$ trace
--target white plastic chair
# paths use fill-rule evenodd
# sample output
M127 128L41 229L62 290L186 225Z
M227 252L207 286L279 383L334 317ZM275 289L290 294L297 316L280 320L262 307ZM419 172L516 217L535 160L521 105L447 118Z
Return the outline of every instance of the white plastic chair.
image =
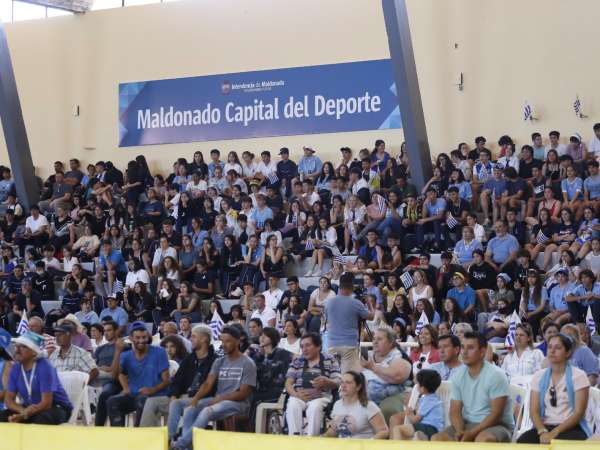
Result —
M589 393L588 407L587 408L585 417L588 424L594 436L600 436L600 389L595 387L591 387Z
M530 412L531 404L531 386L525 386L525 395L523 401L523 408L521 416L521 422L519 426L515 426L515 430L513 434L513 439L516 440L520 435L534 427Z
M517 436L517 432L521 421L523 417L523 413L526 393L527 393L527 389L521 385L511 383L509 386L510 397L512 401L513 409L513 415L515 415L515 426L512 437L511 441L516 443Z
M68 422L70 424L75 425L80 411L83 410L84 418L86 425L91 425L91 410L87 387L89 379L89 374L78 371L71 371L69 372L58 372L58 377L69 398L73 408L71 416Z
M283 412L285 399L285 394L282 394L279 399L277 403L259 403L256 410L255 429L255 433L264 433L267 431L266 424L266 420L268 411L273 411L277 410Z
M449 415L451 399L451 389L452 385L451 381L442 381L441 386L437 389L436 393L442 402L443 408L444 413L443 414L445 426L449 426Z
M407 406L413 409L413 411L416 407L418 402L419 396L419 390L418 385L414 385L411 391ZM406 416L405 419L404 423L405 425L410 424L410 422Z

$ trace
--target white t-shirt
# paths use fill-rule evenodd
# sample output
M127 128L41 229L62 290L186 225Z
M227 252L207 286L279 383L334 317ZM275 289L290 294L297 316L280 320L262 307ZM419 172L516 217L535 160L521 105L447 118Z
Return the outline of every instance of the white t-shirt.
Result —
M47 218L43 215L40 214L37 219L37 220L32 217L34 216L29 216L26 220L26 228L28 228L33 233L37 232L39 230L44 226L48 227L49 225Z
M565 381L566 372L555 387L556 391L557 406L553 407L550 402L550 389L552 385L551 380L543 400L545 404L545 416L541 418L545 425L558 425L565 421L570 416L575 412L570 408L566 382ZM585 372L575 367L572 367L573 383L573 387L575 392L590 386L589 380ZM534 374L532 378L531 385L533 391L540 392L540 382L546 369L541 369Z
M278 347L286 350L294 354L295 355L299 355L301 351L300 346L300 338L298 338L294 344L290 344L287 339L287 337L281 339L278 345Z
M264 295L266 303L266 307L272 309L272 310L276 310L278 304L284 292L280 289L278 288L273 291L267 290L261 293Z
M240 164L232 163L228 163L224 165L223 175L227 175L230 170L234 170L236 172L241 176L243 172L242 168Z
M148 288L150 281L149 275L145 269L141 269L136 272L128 272L126 277L126 281L125 283L128 288L133 289L134 285L139 281L144 283Z
M588 148L588 153L590 153L594 154L596 158L600 158L600 139L598 139L598 137L594 135L594 137L589 141Z
M262 174L266 176L272 173L276 173L277 169L277 167L276 163L272 160L271 160L268 165L261 161L257 166L256 171L257 172Z
M204 180L200 180L198 184L194 184L193 180L186 185L186 191L190 193L192 197L196 197L200 195L202 193L206 193L206 192L208 188L207 182Z
M583 263L583 266L588 269L592 270L593 273L596 274L600 271L600 255L594 255L592 251L585 256Z
M171 247L169 247L165 250L164 250L160 247L158 247L155 252L154 255L152 265L154 267L158 267L163 259L168 256L172 257L173 258L177 261L177 252L175 248Z
M243 176L246 177L252 177L256 174L257 170L257 163L253 162L249 164L251 165L247 165L243 162L242 167Z
M565 155L567 152L567 146L564 144L558 144L558 146L553 150L556 150L559 157ZM549 144L545 149L545 157L547 158L548 153L552 148Z
M501 368L505 371L510 379L517 377L532 375L542 367L542 361L544 360L544 356L539 349L534 349L528 348L522 353L520 359L517 355L516 350L507 354L504 358Z
M320 198L319 194L313 191L311 194L306 193L304 195L303 193L303 198L306 198L309 205L312 206L315 202L320 201Z
M267 306L266 306L262 312L262 313L258 310L254 310L251 316L251 319L257 318L261 320L263 327L267 327L270 320L276 320L276 315L275 311Z
M370 439L375 435L374 430L370 423L370 419L381 412L378 406L372 401L368 401L367 406L362 406L359 402L349 405L344 403L343 400L338 400L334 405L332 412L332 418L338 437L358 439Z

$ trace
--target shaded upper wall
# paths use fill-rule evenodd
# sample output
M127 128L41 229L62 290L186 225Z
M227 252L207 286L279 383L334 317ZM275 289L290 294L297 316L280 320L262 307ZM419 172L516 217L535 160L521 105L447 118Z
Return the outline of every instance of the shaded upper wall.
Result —
M77 156L84 162L109 159L120 165L143 152L155 169L167 170L176 156L190 157L195 149L250 150L276 150L285 144L297 156L302 145L311 143L325 159L339 159L338 149L345 144L357 149L371 145L381 136L396 153L402 140L402 131L394 130L151 146L118 149L117 90L120 82L322 64L389 57L380 0L192 0L98 11L82 15L6 25L34 161L44 176L56 160ZM594 119L594 103L600 103L600 94L594 86L600 63L593 60L600 42L600 30L594 21L600 14L600 3L593 0L566 2L559 0L408 0L413 40L429 138L433 154L452 149L460 141L472 142L476 135L483 134L491 141L507 131L521 143L528 142L532 131L562 130L566 138L577 129L588 139ZM522 106L527 97L542 120L532 124L522 122ZM577 92L590 119L576 119L571 106ZM462 70L466 88L460 93L455 85ZM8 161L3 140L0 148L0 162ZM73 106L80 105L80 117L72 116Z

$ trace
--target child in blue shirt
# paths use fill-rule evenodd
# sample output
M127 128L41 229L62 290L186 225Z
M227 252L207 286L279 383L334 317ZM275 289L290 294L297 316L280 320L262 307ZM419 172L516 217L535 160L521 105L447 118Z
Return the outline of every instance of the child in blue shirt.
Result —
M390 421L390 427L392 430L391 439L400 440L430 440L431 436L441 431L444 427L443 410L442 402L435 392L441 384L441 379L440 375L436 370L424 369L418 372L416 376L420 397L415 410L409 407L405 407L405 412L394 415ZM403 424L406 417L408 424ZM400 425L394 425L394 423L403 423Z

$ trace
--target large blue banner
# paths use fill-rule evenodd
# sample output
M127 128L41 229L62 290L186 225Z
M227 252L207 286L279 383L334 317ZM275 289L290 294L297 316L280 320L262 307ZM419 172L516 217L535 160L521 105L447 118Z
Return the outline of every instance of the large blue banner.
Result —
M145 145L305 134L401 128L401 123L390 59L357 62L172 79L119 84L119 147Z

